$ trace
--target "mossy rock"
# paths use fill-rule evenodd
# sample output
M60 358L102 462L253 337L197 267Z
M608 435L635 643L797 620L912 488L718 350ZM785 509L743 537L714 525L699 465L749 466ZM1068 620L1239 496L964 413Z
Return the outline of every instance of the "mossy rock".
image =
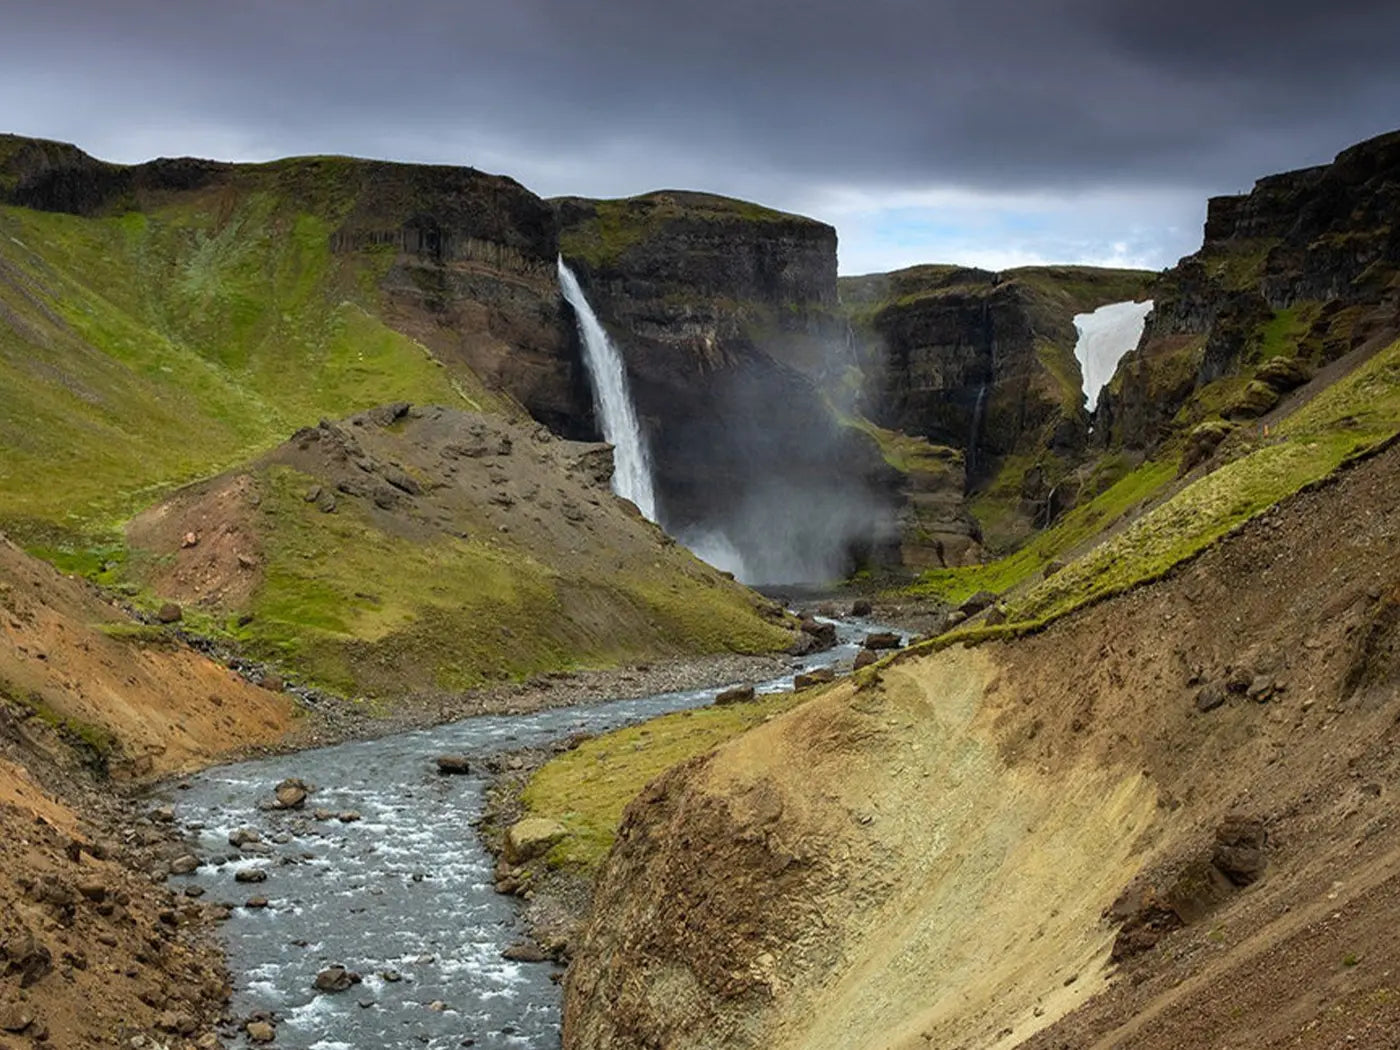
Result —
M1281 396L1278 390L1264 382L1254 380L1249 382L1236 400L1223 413L1227 420L1242 420L1258 418L1273 408L1278 402Z
M1234 424L1223 420L1209 420L1194 428L1187 437L1178 472L1179 476L1183 476L1210 458L1225 439L1237 428Z
M1293 357L1274 357L1264 363L1255 374L1255 379L1282 394L1297 388L1310 380L1313 374L1307 364Z

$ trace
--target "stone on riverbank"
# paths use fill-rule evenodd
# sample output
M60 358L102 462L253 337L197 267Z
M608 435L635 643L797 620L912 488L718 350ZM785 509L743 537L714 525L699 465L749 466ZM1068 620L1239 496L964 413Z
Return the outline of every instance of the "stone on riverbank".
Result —
M523 819L512 826L507 833L504 848L505 857L511 864L519 864L541 855L568 835L567 829L556 821L535 817Z

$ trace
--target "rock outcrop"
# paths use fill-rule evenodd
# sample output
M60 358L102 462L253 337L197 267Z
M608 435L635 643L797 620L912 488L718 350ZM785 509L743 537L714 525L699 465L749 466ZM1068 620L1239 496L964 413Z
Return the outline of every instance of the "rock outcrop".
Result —
M1300 377L1351 351L1388 342L1400 331L1400 297L1394 278L1400 267L1400 188L1400 135L1400 131L1352 146L1329 164L1260 179L1249 194L1214 198L1209 203L1202 248L1162 276L1141 346L1125 358L1097 405L1096 436L1101 444L1151 450L1237 399L1260 367L1282 356ZM1270 409L1258 387L1241 404L1239 416L1252 418ZM1298 385L1278 372L1266 386Z
M297 227L298 235L325 235L334 254L353 257L377 288L385 321L428 347L448 366L463 370L520 403L536 418L565 436L584 438L595 435L590 401L572 324L559 294L553 268L558 250L554 213L548 204L513 180L465 167L414 165L336 157L296 158L258 165L234 164L188 158L156 160L131 167L105 163L68 144L0 135L0 203L96 218L136 211L155 215L171 204L215 206L227 213L236 201L259 195L320 222Z
M850 318L862 381L858 410L878 425L962 452L969 486L985 490L1005 465L1016 476L999 479L997 489L1007 514L1024 518L1027 526L1051 517L1052 491L1087 445L1089 415L1085 410L1073 317L1107 303L1144 297L1150 276L1143 272L1074 267L1027 268L998 273L951 266L919 266L893 273L844 278L839 282L842 304Z
M1031 268L998 273L957 267L921 266L892 273L841 279L841 300L851 315L860 362L866 374L860 405L874 422L965 451L969 474L976 480L991 471L999 458L1030 445L1066 451L1083 445L1087 428L1078 363L1074 360L1074 315L1107 303L1142 296L1149 275L1135 271L1098 270L1085 267Z

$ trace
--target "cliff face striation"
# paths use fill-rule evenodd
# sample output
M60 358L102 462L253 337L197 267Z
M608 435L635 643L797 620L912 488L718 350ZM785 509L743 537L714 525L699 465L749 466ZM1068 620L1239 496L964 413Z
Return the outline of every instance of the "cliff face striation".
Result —
M725 198L668 191L620 201L557 200L561 251L584 285L594 310L620 345L655 463L663 522L684 538L720 537L739 551L750 580L826 579L849 569L854 563L895 559L898 479L868 435L841 423L822 390L850 364L845 323L837 308L835 231L822 223ZM808 551L801 563L792 563L792 551Z
M1400 203L1400 133L1391 133L1346 149L1330 164L1260 179L1249 194L1214 198L1209 205L1202 248L1162 276L1156 291L1157 302L1139 349L1127 357L1097 405L1100 441L1150 450L1217 411L1235 419L1257 418L1316 370L1352 352L1386 344L1400 331L1400 295L1394 278L1400 269L1400 237L1394 222ZM1292 378L1257 373L1273 358L1295 363Z
M962 451L970 486L980 490L997 488L997 504L990 518L1024 517L1023 528L1046 519L1052 488L1087 444L1089 418L1084 406L1080 368L1074 356L1074 315L1113 302L1146 297L1149 273L1077 267L1037 267L997 273L951 266L920 266L891 273L845 278L839 282L842 305L849 315L863 379L858 406L876 424Z

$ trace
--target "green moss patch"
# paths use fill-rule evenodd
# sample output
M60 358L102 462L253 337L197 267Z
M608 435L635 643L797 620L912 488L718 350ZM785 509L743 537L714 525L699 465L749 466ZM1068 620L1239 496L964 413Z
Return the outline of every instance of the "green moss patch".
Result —
M673 766L712 749L802 701L803 694L781 693L760 697L756 702L705 708L668 715L594 738L550 761L538 771L527 786L522 798L528 815L556 820L569 830L569 836L552 849L547 859L552 866L591 870L600 865L613 844L625 807L648 783Z
M331 254L329 240L338 213L309 214L278 191L256 189L221 201L189 201L154 211L97 219L0 206L0 523L0 527L40 546L46 526L60 526L77 537L106 534L114 523L173 486L216 471L274 444L297 427L395 399L449 403L459 400L452 378L415 342L377 320L373 256Z
M1343 464L1400 434L1400 342L1396 342L1323 392L1275 428L1269 436L1257 435L1257 446L1190 485L1048 579L1006 602L1009 622L988 635L964 633L949 637L971 640L1036 628L1084 605L1157 578L1281 500L1328 476ZM965 572L990 589L1001 590L1025 578L1029 547L1005 560ZM949 594L962 594L972 581L960 578L925 581L924 587L943 586ZM1132 474L1104 496L1130 481Z
M927 571L910 590L957 604L979 591L988 590L1001 593L1037 575L1051 562L1093 537L1149 498L1175 477L1176 465L1168 462L1147 462L1122 477L1093 499L1071 509L1050 529L1038 533L1020 549L1004 557L982 565Z

